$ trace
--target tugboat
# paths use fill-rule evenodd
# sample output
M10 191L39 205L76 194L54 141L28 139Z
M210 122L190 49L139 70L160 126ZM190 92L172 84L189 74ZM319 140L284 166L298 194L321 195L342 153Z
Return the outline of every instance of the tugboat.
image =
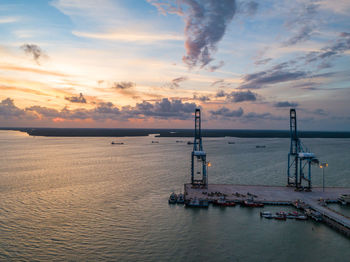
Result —
M168 202L170 204L176 204L177 202L177 195L173 192L170 196Z
M241 201L241 206L248 207L264 207L264 204L260 202L256 202L252 200L246 200L242 202Z
M226 198L223 196L222 195L219 199L213 202L214 205L226 207L227 206L235 206L236 204L236 203L232 201L228 201L224 199Z
M178 196L177 201L178 204L184 204L185 200L184 201L184 196L181 192Z

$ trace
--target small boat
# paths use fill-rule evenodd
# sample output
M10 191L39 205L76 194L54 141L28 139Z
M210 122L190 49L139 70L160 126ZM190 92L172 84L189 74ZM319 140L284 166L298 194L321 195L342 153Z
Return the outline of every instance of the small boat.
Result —
M269 219L273 218L273 216L271 212L269 211L263 211L265 212L260 212L260 216L265 218Z
M112 141L111 144L114 145L122 145L125 143L121 142L116 142Z
M173 192L170 196L168 202L170 204L176 204L177 202L177 195Z
M307 220L308 219L307 216L303 215L299 215L294 218L297 220Z
M177 198L177 203L180 204L184 204L185 200L184 199L184 195L181 193L180 193Z
M189 141L188 140L187 144L190 145L195 144L193 142Z
M228 144L235 144L235 142L233 142L229 141Z
M159 141L152 141L152 143L159 143Z
M266 146L264 145L256 145L256 148L266 148Z

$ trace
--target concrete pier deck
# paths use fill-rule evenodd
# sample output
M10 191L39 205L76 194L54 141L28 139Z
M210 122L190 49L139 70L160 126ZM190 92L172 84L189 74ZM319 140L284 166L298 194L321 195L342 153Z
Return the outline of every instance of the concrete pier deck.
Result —
M314 187L311 192L301 191L295 191L293 187L279 186L244 185L222 184L209 184L207 188L194 187L190 184L184 184L185 199L187 200L197 198L202 199L206 199L210 201L214 201L225 195L226 200L239 202L240 201L250 199L253 195L254 200L267 204L277 205L292 204L296 201L302 202L310 208L320 213L323 217L325 222L329 225L336 228L344 233L348 236L350 236L350 218L321 205L323 203L319 200L321 199L325 201L336 201L341 194L350 194L350 188L336 187L326 187L324 191L322 187Z

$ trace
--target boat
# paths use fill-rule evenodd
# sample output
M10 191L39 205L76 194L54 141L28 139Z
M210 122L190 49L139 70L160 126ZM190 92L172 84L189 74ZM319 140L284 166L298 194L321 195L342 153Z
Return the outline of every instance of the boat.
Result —
M266 148L266 146L264 145L256 145L256 148Z
M235 144L235 142L233 142L229 141L228 144Z
M271 212L269 211L262 211L264 212L260 212L260 216L265 218L269 219L273 218L273 216Z
M282 215L276 215L272 217L275 219L278 220L286 220L286 216Z
M159 141L152 141L152 143L159 143Z
M121 142L116 142L112 141L111 144L114 145L122 145L125 143Z
M180 204L184 204L185 200L184 199L184 195L181 193L180 193L177 198L177 203Z
M190 145L195 144L193 142L189 141L188 140L187 144Z
M307 220L308 219L307 216L303 215L299 215L294 218L297 220Z
M170 204L176 204L177 202L177 195L173 192L170 196L168 202Z
M194 199L189 199L191 200L186 203L187 208L188 207L202 207L206 208L210 205L209 204L208 200L200 199L199 199L195 197Z

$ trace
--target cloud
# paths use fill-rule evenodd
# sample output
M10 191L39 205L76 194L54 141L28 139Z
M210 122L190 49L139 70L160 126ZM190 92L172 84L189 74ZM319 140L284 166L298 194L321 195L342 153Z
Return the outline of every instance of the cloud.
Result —
M237 110L231 110L225 107L223 107L217 110L212 110L208 112L215 118L219 117L226 118L238 118L242 116L244 112L242 108L241 107Z
M65 97L65 100L67 100L73 103L86 103L86 100L82 93L81 92L79 96L77 96Z
M220 80L215 81L209 86L214 86L218 84L223 84L224 82L224 80L222 79Z
M19 118L25 115L25 111L16 107L13 100L9 98L6 98L0 102L0 116L5 119L14 118Z
M117 89L129 89L136 86L136 84L132 82L114 82L112 88Z
M209 71L212 72L213 72L225 65L224 61L220 61L219 64L215 65L209 67Z
M278 102L274 104L274 107L279 107L277 108L286 107L297 107L299 104L296 102L280 101L282 102Z
M223 90L218 90L216 94L216 97L226 97L228 94Z
M298 5L299 10L292 10L293 15L291 19L286 22L286 27L297 32L282 44L285 46L289 46L297 44L297 43L305 41L311 38L313 31L319 26L320 22L317 18L317 14L319 6L318 4L311 3L306 5L304 4Z
M257 94L252 92L248 90L249 91L243 91L233 92L227 96L229 97L227 98L231 98L232 101L238 103L238 102L251 101L256 101L257 97Z
M144 32L119 32L105 33L87 32L73 31L72 33L77 36L80 37L95 39L110 40L126 42L152 43L154 42L161 41L182 41L183 37L178 35L169 33L167 34L146 33Z
M183 58L183 61L191 68L198 65L202 68L213 60L212 55L217 49L217 44L224 36L227 26L233 18L236 11L236 0L184 0L173 2L168 0L150 1L148 2L157 7L162 14L171 13L175 13L184 17L185 23L185 42L186 54Z
M285 121L289 118L286 117L276 116L268 112L261 113L249 112L249 113L244 115L244 120L249 121L262 120L260 119L267 120L275 120L279 121L281 120Z
M184 76L180 77L177 78L173 79L172 79L168 86L171 88L178 88L180 85L179 84L184 81L188 80L188 77Z
M271 70L258 72L258 73L249 74L244 76L244 81L242 85L238 88L245 89L259 89L265 87L266 85L280 83L298 79L305 78L308 74L305 72L301 71L297 71L277 70L273 69Z
M196 107L196 103L186 103L188 102L183 103L180 99L176 100L170 100L165 98L158 102L158 101L153 104L145 101L142 103L137 103L136 107L129 112L132 116L145 117L151 117L163 119L173 118L174 119L181 119L183 120L192 118L192 115Z
M271 61L273 59L271 58L267 58L265 59L261 59L254 62L255 65L264 65Z
M257 2L253 1L249 1L245 2L241 2L238 7L238 12L242 14L251 15L249 16L255 15L258 9L259 5Z
M184 120L193 118L193 113L196 107L195 103L182 102L181 99L170 100L167 98L152 103L145 101L138 103L134 106L127 106L119 108L110 102L98 102L95 107L91 109L80 108L72 110L66 107L60 110L52 108L35 105L22 109L16 107L12 99L8 98L0 102L0 118L5 119L20 119L27 120L31 119L42 120L49 120L54 121L55 119L66 120L83 120L90 119L98 121L113 120L143 119L155 118L156 119L177 119Z
M16 17L0 17L0 24L14 23L18 21L19 19Z
M210 97L208 96L203 95L201 96L194 94L193 97L194 100L198 100L203 102L210 101Z
M194 67L199 63L202 68L214 59L211 56L212 52L215 52L217 48L217 43L221 40L225 33L227 26L233 18L236 10L236 2L233 0L223 0L219 1L215 0L187 0L183 2L188 6L188 13L186 13L186 20L185 33L186 39L185 43L186 53L182 60L190 67Z
M28 72L45 75L50 75L55 76L66 77L69 75L63 73L50 71L33 68L23 67L7 65L0 65L0 69L5 70L15 71L24 72Z
M297 34L292 37L286 41L284 43L285 46L288 46L297 44L299 42L305 41L309 39L311 36L311 32L312 34L313 30L310 26L306 25L301 28L300 29L297 33Z
M46 56L39 46L34 44L25 44L20 47L22 49L23 49L26 54L31 55L37 64L41 64L39 62L40 58L45 57L47 57Z

